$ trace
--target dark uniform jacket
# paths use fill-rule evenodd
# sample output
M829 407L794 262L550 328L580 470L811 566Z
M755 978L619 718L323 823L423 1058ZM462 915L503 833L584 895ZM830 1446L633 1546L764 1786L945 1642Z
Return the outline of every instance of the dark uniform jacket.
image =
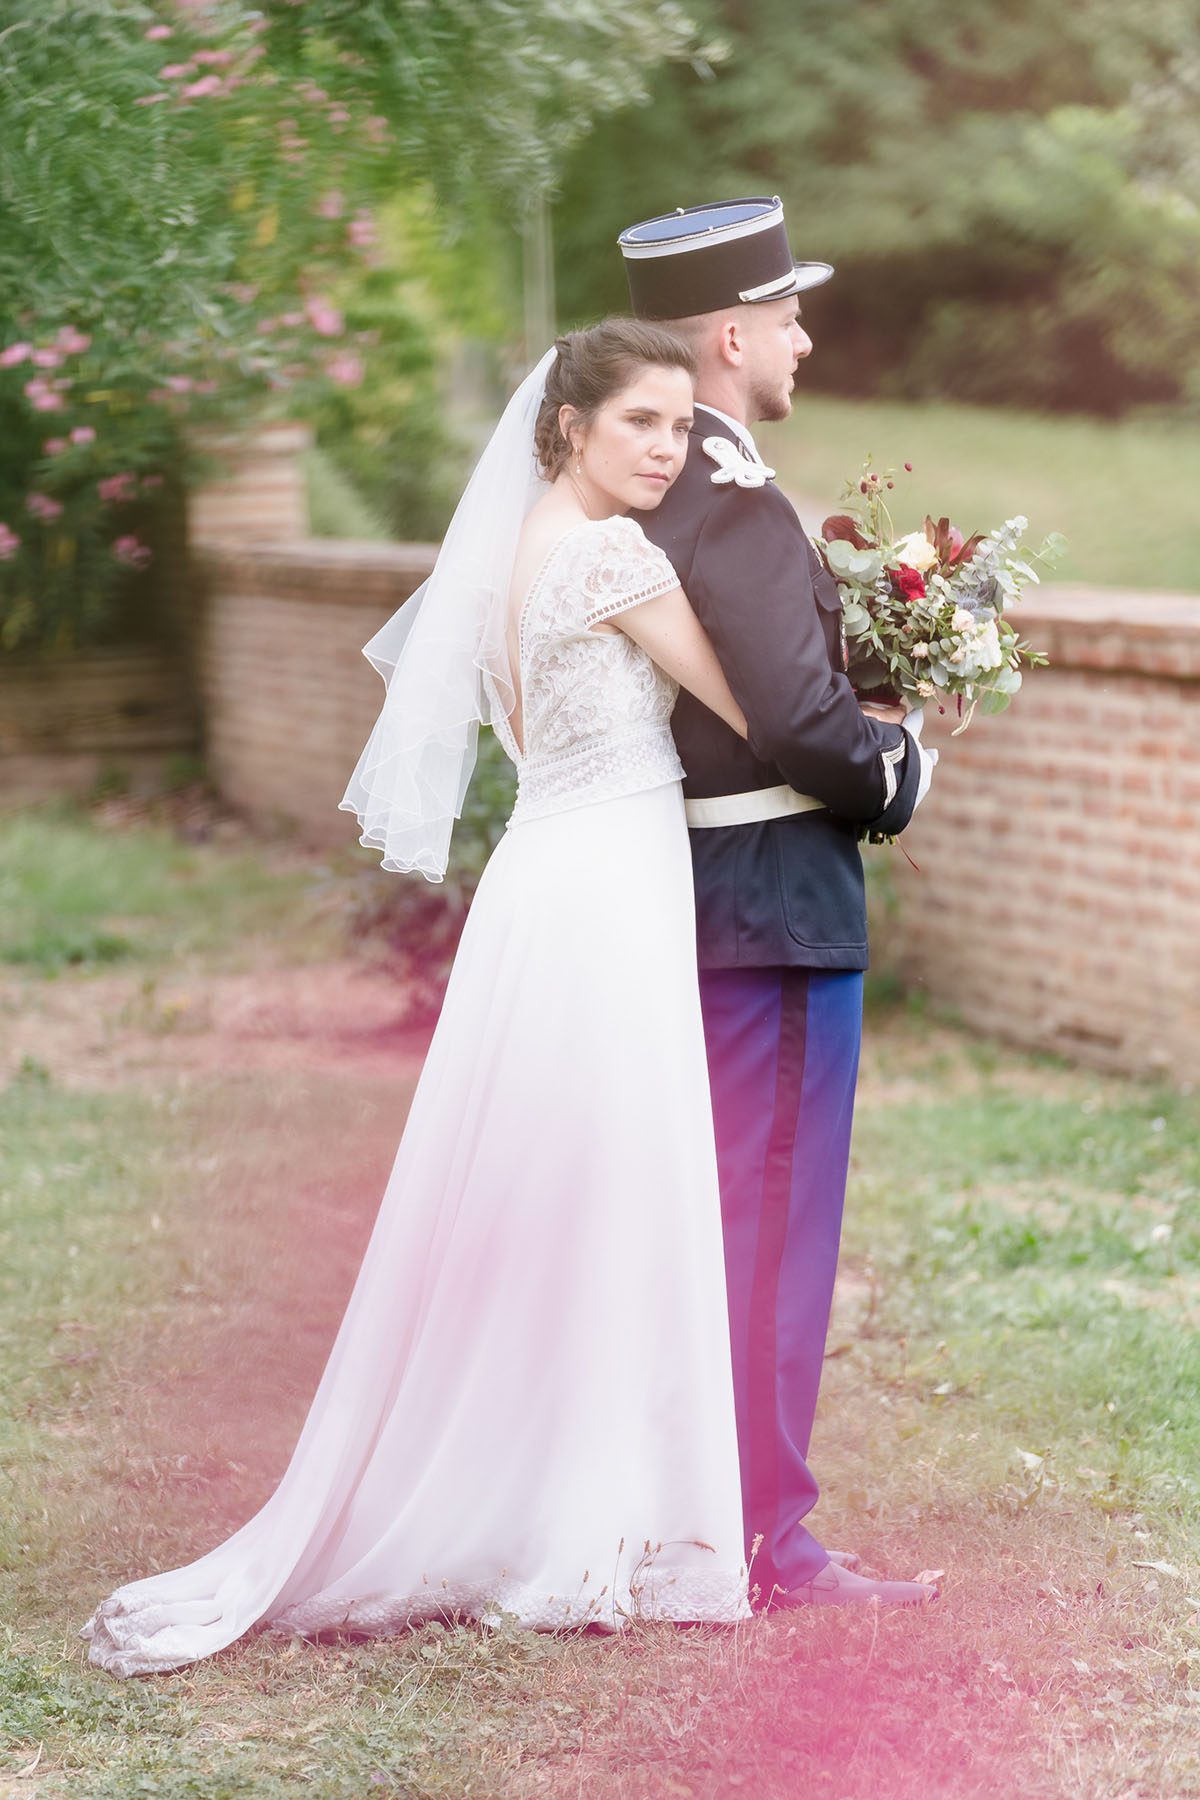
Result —
M672 721L689 799L734 794L788 784L828 808L750 824L691 830L700 965L712 968L784 965L859 971L867 966L866 906L859 840L865 830L898 833L911 817L920 773L920 756L904 729L864 716L844 672L839 594L786 498L771 480L756 488L712 483L718 464L700 447L707 436L737 437L724 422L698 406L684 469L657 510L632 515L673 562L688 598L710 636L729 683L748 720L748 743L691 695L681 690Z

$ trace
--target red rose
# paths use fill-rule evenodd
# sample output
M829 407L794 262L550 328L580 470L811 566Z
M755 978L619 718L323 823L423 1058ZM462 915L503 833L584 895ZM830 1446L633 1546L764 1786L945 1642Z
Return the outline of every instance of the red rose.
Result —
M902 563L895 572L895 582L902 595L910 602L926 596L926 585L920 572Z

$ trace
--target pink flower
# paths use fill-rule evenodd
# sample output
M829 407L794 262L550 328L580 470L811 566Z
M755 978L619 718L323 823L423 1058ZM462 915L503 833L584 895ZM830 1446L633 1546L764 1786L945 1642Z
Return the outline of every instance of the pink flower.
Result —
M55 437L44 441L43 450L46 455L57 455L68 449L68 439L60 437Z
M63 410L64 402L60 395L49 390L43 390L29 396L34 410L45 412Z
M199 50L193 53L192 59L195 63L216 67L224 67L233 61L233 53L225 49L213 49L209 50Z
M95 429L89 426L77 426L71 430L70 439L75 445L85 445L93 443L96 438Z
M32 353L32 346L26 342L18 342L9 346L0 353L0 367L6 368L16 366L27 360Z
M181 90L181 97L185 99L204 97L221 92L223 85L220 77L216 75L208 75L188 85Z
M258 294L259 289L256 284L244 283L230 283L227 291L235 300L244 305L251 305Z
M141 96L135 99L134 104L141 106L148 106L166 101L170 96L165 92L160 91L147 95Z
M128 565L139 568L145 567L152 560L152 553L148 547L141 543L136 534L126 534L113 541L112 549L116 559Z
M100 480L97 485L97 490L100 500L107 504L121 503L134 497L136 479L132 472L123 472Z
M194 384L192 378L182 375L170 375L165 378L165 386L175 393L187 393L192 391Z
M162 487L164 478L161 474L154 474L143 477L141 484L143 490L146 491L154 490Z
M57 350L51 347L43 347L34 350L30 359L37 368L51 369L56 368L62 363L62 354Z
M319 335L331 337L340 335L344 329L344 321L341 313L328 302L319 298L314 298L306 301L305 312L310 324Z
M90 347L92 340L90 335L79 332L74 326L68 325L59 330L55 341L64 355L82 354Z
M193 390L197 395L210 395L218 391L219 383L215 378L206 378L194 381Z
M368 212L360 211L350 223L347 229L349 241L355 248L369 248L377 242L377 233L374 220Z
M195 73L195 63L189 62L167 64L160 68L159 75L161 79L171 80L180 79Z
M21 540L6 524L0 521L0 560L9 560L20 546Z
M168 39L173 35L170 27L164 24L158 24L147 29L143 36L150 41L163 41Z
M292 329L300 327L305 323L306 315L303 311L290 311L279 316L277 323Z
M315 209L318 216L331 220L337 219L342 216L344 208L343 197L337 190L332 190L320 198Z
M339 385L350 386L359 386L363 380L364 366L361 358L349 351L341 351L326 364L326 374Z
M63 513L62 503L48 496L38 493L30 493L26 499L27 509L33 516L46 523L52 522Z
M330 109L326 115L331 124L341 125L350 121L351 115L346 108L339 106Z

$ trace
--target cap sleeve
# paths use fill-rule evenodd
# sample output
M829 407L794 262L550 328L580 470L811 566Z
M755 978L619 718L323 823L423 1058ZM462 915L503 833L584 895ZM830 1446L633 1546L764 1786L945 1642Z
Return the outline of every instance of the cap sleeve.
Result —
M585 628L616 616L637 605L668 592L679 585L679 577L663 551L649 542L637 522L621 515L599 523L596 531L584 535L581 588L584 607L582 624Z

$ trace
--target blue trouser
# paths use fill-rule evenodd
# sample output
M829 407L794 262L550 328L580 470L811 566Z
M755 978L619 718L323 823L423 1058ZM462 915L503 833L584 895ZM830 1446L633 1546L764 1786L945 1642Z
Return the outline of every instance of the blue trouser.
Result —
M790 1588L816 1574L828 1557L803 1523L819 1492L806 1461L819 1386L839 1248L861 1030L862 974L777 967L700 971L701 996L712 1092L722 1207L746 1547L762 1535L751 1576L765 1601L774 1587Z

